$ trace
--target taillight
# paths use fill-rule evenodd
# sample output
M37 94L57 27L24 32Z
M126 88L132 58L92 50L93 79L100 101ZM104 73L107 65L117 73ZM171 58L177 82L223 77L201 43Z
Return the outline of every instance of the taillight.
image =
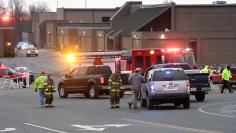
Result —
M155 91L155 88L154 83L151 83L150 86L150 91L153 92Z
M100 77L100 83L103 84L104 84L104 77Z
M191 89L190 84L188 81L186 85L187 85L187 90L190 91L190 87Z

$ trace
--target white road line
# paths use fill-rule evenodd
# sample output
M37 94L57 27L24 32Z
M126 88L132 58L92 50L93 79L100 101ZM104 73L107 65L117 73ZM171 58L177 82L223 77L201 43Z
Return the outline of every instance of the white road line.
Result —
M198 109L201 112L206 114L209 114L209 115L222 116L222 117L234 118L235 116L232 116L232 115L216 114L216 113L208 112L203 110L203 109L208 107L215 106L215 105L226 104L226 103L233 103L233 102L223 102L223 103L215 103L215 104L209 104L209 105L206 105L201 107ZM234 102L235 103L235 102Z
M11 132L17 130L14 128L5 128L4 130L0 130L0 132Z
M61 131L49 128L40 126L38 125L36 125L28 123L24 123L24 124L29 126L36 127L50 131L53 131L59 133L69 133L67 132Z
M155 126L167 128L171 128L180 130L192 132L205 133L222 133L218 131L210 131L201 129L193 128L183 127L174 125L166 124L151 122L139 120L133 119L122 118L124 119L120 119L128 122L133 122L137 123L144 124L152 126Z

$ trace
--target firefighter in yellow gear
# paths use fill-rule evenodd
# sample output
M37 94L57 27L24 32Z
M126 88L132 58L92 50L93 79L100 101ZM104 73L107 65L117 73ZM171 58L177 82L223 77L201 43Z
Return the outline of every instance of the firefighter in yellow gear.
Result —
M55 93L55 87L53 79L52 79L50 74L48 74L47 79L45 83L45 99L46 97L45 102L45 107L53 107L52 103L53 101L53 93Z
M119 108L120 106L119 107L120 98L120 94L122 82L120 75L120 74L121 73L117 72L113 74L112 74L108 82L110 90L110 106L111 110L113 108Z

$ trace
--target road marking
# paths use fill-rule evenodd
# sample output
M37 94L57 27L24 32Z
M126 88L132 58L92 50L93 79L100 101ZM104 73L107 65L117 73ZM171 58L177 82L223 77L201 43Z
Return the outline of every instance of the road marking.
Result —
M15 131L17 129L13 128L5 128L4 130L0 130L0 132L6 132Z
M223 132L216 131L212 131L200 129L194 128L183 127L174 125L166 124L151 122L139 120L133 119L122 118L124 119L120 119L128 122L133 122L137 123L144 124L152 126L157 126L167 128L171 128L181 130L193 132L204 133L221 133Z
M100 131L100 132L104 131L107 127L118 127L116 128L121 127L129 126L132 124L111 124L97 125L81 125L77 124L75 125L71 125L71 126L79 128L82 128L77 130L81 130L94 131Z
M211 115L219 116L231 118L234 118L236 116L228 115L219 114L208 112L203 110L204 108L213 106L227 103L233 103L231 102L225 102L221 103L218 103L206 105L199 108L198 110L203 113Z
M36 127L50 131L61 133L69 133L67 132L61 131L49 128L40 126L38 125L36 125L28 123L24 123L24 124L29 126Z

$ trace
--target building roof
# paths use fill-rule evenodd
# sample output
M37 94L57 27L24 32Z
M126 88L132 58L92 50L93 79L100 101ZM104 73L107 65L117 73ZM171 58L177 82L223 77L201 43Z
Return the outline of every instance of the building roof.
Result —
M157 17L163 13L170 8L170 5L158 5L160 6L150 7L142 7L141 5L140 9L139 9L124 20L118 25L106 32L109 38L113 38L120 34L126 32L124 33L130 32L128 33L139 30L141 28L145 25L150 22Z
M44 26L46 25L44 24L50 23L61 24L68 23L68 21L66 20L46 20L42 22L39 26L39 27Z
M74 28L89 29L109 29L110 27L110 23L67 23L63 24L59 24L58 28Z
M236 7L236 4L178 4L180 5L176 5L176 7Z
M66 11L115 11L119 9L119 7L115 8L63 8L65 12Z

